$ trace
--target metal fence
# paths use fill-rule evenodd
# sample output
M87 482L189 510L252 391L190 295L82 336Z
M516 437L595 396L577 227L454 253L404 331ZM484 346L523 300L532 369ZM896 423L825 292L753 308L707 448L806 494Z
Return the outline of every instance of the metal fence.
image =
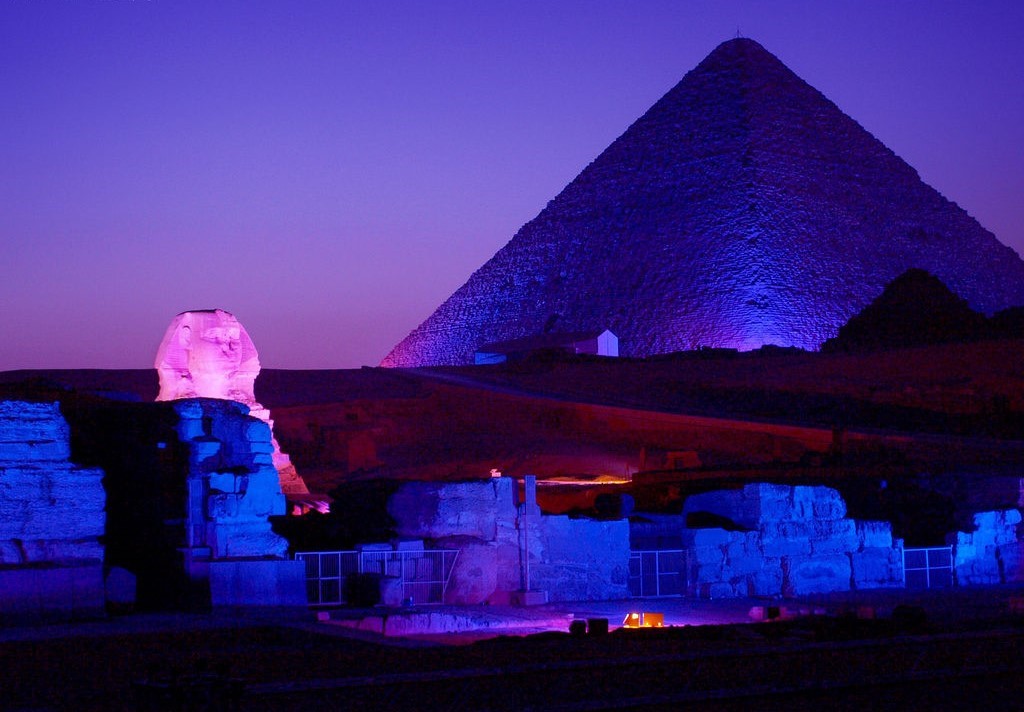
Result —
M355 574L369 574L398 579L402 588L402 599L418 604L444 604L447 589L459 550L386 551L369 551L301 552L294 556L305 564L307 593L310 606L345 603L346 579Z
M915 548L904 548L903 562L906 588L911 589L947 588L954 586L952 547L943 547Z
M654 550L650 551L631 551L629 562L629 586L631 596L641 598L681 596L687 592L687 552L683 550Z

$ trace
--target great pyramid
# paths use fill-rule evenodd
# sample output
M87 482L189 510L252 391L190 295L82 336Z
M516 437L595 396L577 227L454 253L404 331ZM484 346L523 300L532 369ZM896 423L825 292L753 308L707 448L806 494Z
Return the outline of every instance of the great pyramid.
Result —
M816 349L907 268L922 268L937 276L975 309L986 314L1024 302L1024 261L970 216L921 180L916 171L756 42L742 37L721 44L591 163L568 186L383 360L382 365L399 367L471 363L477 345L542 333L609 329L618 336L621 355L642 356L706 346L748 349L770 344Z

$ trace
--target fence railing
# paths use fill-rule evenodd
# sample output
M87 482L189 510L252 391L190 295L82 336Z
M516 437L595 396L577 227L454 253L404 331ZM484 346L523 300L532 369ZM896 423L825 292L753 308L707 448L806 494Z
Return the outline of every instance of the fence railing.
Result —
M687 588L687 552L683 550L653 550L651 551L631 551L629 562L629 586L631 596L642 598L677 596L685 595Z
M305 563L307 595L310 606L345 603L346 580L354 574L372 574L399 580L402 590L402 599L418 604L444 604L447 589L459 550L440 550L303 552L296 553L295 558Z
M911 589L948 588L954 586L953 573L953 559L951 546L938 547L904 548L903 562L904 566L905 587Z

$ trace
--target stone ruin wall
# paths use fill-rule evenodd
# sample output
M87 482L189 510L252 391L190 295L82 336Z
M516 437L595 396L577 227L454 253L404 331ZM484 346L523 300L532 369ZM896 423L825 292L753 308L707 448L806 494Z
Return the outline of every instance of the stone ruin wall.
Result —
M528 543L530 567L530 590L545 591L550 601L607 600L628 598L629 533L627 521L598 521L532 514L520 519L514 499L515 480L505 477L471 482L452 483L406 482L389 500L388 511L396 521L398 536L430 539L434 547L460 549L449 588L448 602L460 604L508 604L514 592L525 589L523 558Z
M104 611L104 588L102 566L104 550L101 540L105 526L105 494L101 469L80 467L71 462L70 429L57 404L0 401L0 618L22 615L67 618L92 616Z
M1022 517L1019 508L976 513L973 518L974 532L954 532L947 537L947 543L952 546L954 574L956 583L961 586L998 584L1024 581L1024 543L1021 539Z
M847 517L846 504L837 490L823 486L792 486L757 483L735 490L721 490L688 497L682 515L642 515L648 522L631 524L626 520L600 521L541 515L527 516L531 589L546 591L551 601L628 599L628 564L631 546L636 549L683 549L688 551L689 595L705 598L764 596L789 597L841 591L904 587L903 541L893 538L889 522L857 520ZM498 478L488 481L449 483L408 482L390 499L388 509L397 522L398 536L429 539L434 547L460 550L449 592L449 602L463 604L506 604L524 585L523 555L525 544L514 498L514 479ZM958 585L984 585L1024 580L1024 544L1018 535L1021 513L1018 509L975 514L975 531L952 533L954 572ZM712 515L724 526L686 527L688 515Z
M662 517L658 527L662 534L675 523L681 547L690 552L690 589L693 594L705 598L760 596L795 596L826 592L903 586L902 540L894 540L888 522L862 521L846 518L846 505L838 491L827 487L787 486L760 483L748 485L739 490L722 490L691 496L685 502L682 516L672 518ZM730 527L686 528L687 515L711 515L731 522Z
M273 460L274 448L269 427L265 421L249 416L247 406L235 402L210 399L191 399L173 402L173 406L179 417L177 432L180 440L188 446L189 458L188 479L202 485L201 500L191 503L194 509L188 513L193 526L190 538L191 545L210 547L213 558L264 557L283 557L287 549L287 541L272 532L268 517L285 514L286 505Z
M71 462L71 430L57 403L0 402L0 620L70 619L102 616L108 601L129 607L135 604L135 572L115 566L104 576L107 493L102 469L80 467ZM285 504L273 458L274 449L268 424L249 415L246 405L210 399L191 399L170 404L177 416L176 435L187 447L187 464L170 476L185 478L189 500L182 508L187 513L185 569L189 576L208 582L212 604L305 604L305 588L301 563L286 560L287 541L273 532L268 517L285 513ZM163 496L154 480L151 496Z

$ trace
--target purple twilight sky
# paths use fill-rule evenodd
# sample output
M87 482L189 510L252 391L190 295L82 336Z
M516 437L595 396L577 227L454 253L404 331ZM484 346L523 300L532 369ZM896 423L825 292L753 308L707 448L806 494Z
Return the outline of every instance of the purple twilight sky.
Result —
M369 1L181 2L174 0L4 0L0 5L0 298L5 336L0 347L0 368L149 368L166 326L180 310L219 307L234 312L252 335L265 368L335 368L374 365L640 115L719 43L740 33L759 42L917 169L923 178L1019 252L1024 245L1024 2L903 2L491 1Z

